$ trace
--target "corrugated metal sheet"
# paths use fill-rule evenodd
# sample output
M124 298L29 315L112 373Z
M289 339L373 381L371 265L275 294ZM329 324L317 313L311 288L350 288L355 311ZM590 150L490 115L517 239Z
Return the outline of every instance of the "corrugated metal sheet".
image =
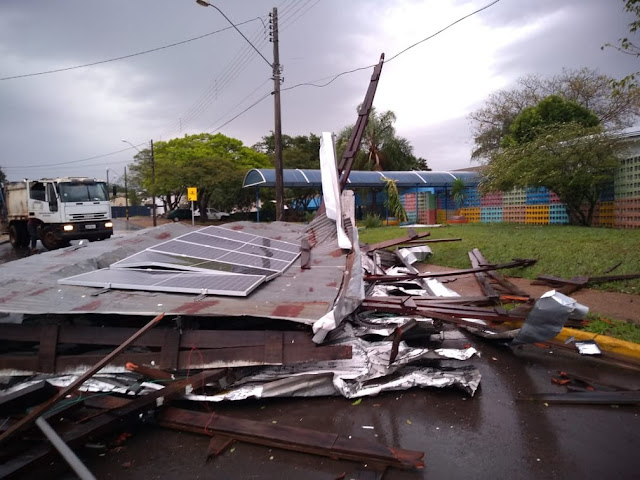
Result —
M86 247L57 250L0 265L0 312L23 314L77 314L84 313L126 315L153 315L163 311L169 314L211 317L211 322L220 317L249 316L282 319L307 324L311 324L333 308L345 272L346 256L339 248L320 248L312 253L311 269L303 271L297 261L278 278L260 287L247 298L206 297L197 301L195 295L110 290L97 296L96 288L57 285L58 279L102 268L151 246L191 231L193 227L181 224L169 224L100 242L90 243ZM302 235L305 225L282 222L266 223L238 222L226 225L234 229L279 240L298 242Z

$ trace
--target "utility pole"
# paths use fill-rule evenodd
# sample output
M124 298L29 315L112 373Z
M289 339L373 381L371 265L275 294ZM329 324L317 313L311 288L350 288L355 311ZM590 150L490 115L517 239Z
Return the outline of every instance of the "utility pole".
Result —
M129 218L129 211L128 192L127 173L127 169L125 165L124 170L125 190L125 213L126 219L128 222Z
M150 142L151 162L152 186L152 205L153 227L157 226L156 211L156 207L155 184L155 161L153 144L153 140L151 138Z
M276 187L276 220L280 221L284 220L284 204L283 181L282 144L281 111L280 93L281 75L279 59L278 13L275 7L270 15L271 37L273 44L273 62L272 66L274 85L274 115L275 119L274 132Z

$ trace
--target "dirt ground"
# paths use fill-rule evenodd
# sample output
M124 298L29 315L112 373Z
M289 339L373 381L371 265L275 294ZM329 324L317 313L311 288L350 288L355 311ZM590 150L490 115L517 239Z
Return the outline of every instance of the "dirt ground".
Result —
M582 289L570 295L574 299L588 307L591 312L599 314L607 318L633 322L640 325L640 295L635 295L589 289ZM482 295L474 274L456 277L440 278L448 287L462 295ZM506 277L534 298L538 298L552 288L545 286L531 285L531 280L522 278ZM420 270L426 272L446 272L448 268L430 264L421 266Z

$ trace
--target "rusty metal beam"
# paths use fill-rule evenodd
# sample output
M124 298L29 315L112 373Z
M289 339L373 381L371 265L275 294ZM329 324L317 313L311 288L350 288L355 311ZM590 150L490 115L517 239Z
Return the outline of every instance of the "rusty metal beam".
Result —
M425 232L418 234L413 229L409 229L407 236L387 240L373 244L361 247L361 251L364 253L387 248L402 244L414 240L419 240L429 236L431 232Z
M384 60L384 52L380 57L379 62L374 68L364 100L359 110L357 120L346 148L338 165L338 175L340 179L340 191L344 190L356 156L360 148L362 139L372 107Z
M178 430L210 435L223 435L239 441L336 458L414 470L424 468L423 452L391 448L369 440L340 436L336 434L295 427L271 424L250 420L227 417L216 414L198 412L170 407L162 411L158 416L158 423L162 426Z
M518 268L532 265L537 261L534 259L516 259L511 262L503 263L505 264L490 265L482 267L467 269L452 270L447 272L442 272L432 273L428 272L416 274L392 275L365 275L363 280L370 282L395 282L405 280L410 280L416 278L435 278L470 274L474 274L477 272L484 272L494 270L510 268Z

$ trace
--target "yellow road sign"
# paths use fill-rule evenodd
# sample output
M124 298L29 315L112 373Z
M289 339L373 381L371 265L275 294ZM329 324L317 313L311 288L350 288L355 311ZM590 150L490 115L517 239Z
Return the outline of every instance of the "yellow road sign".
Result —
M190 187L187 189L188 201L197 201L197 188L193 187Z

